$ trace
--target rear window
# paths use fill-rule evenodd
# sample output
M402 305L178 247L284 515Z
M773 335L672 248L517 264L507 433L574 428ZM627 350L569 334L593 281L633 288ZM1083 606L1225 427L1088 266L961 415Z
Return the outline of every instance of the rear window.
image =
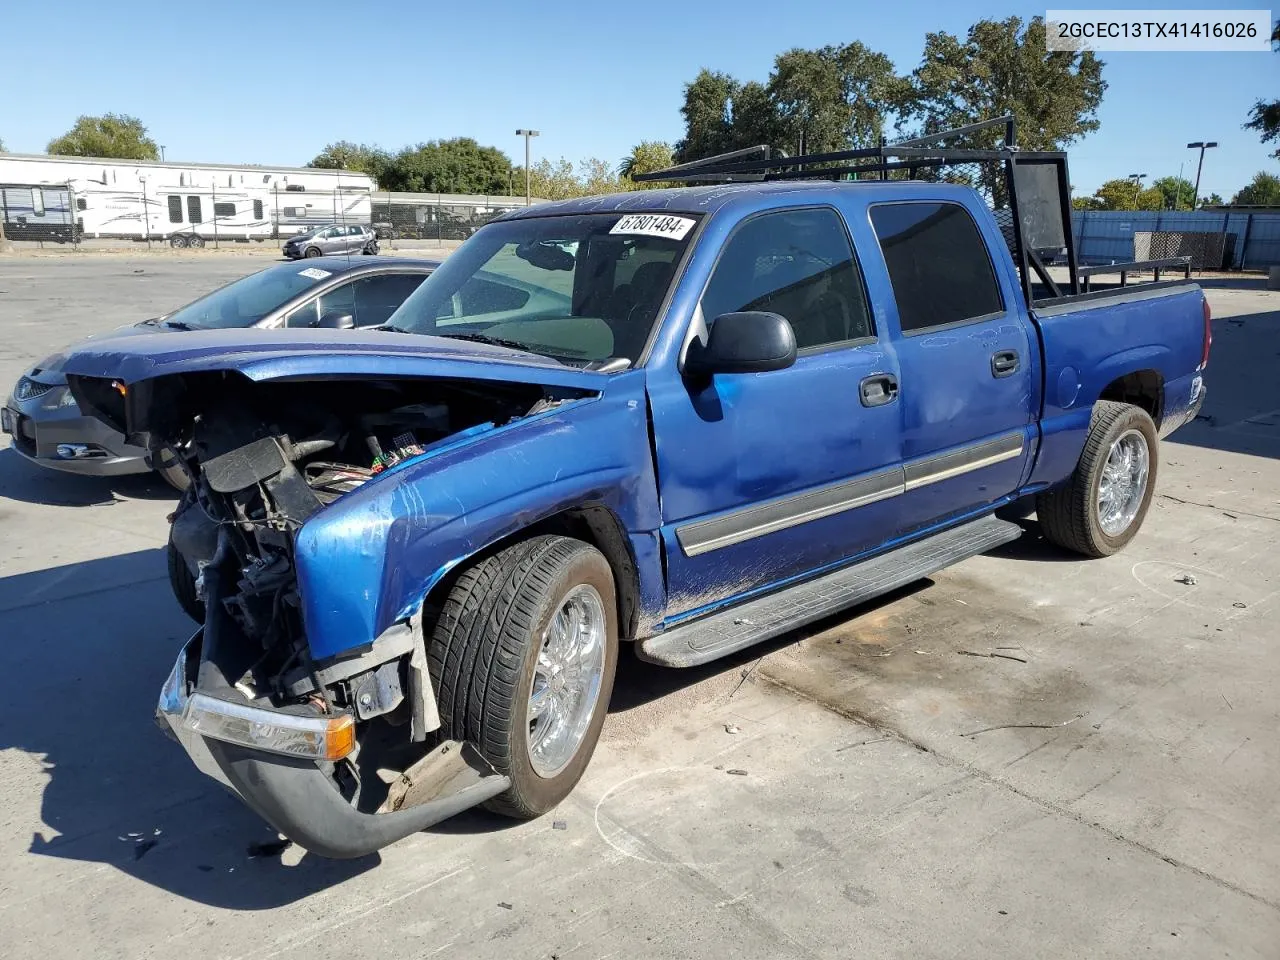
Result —
M941 202L905 202L874 205L870 215L890 277L903 333L911 333L1002 313L1004 307L987 247L970 213L960 204Z

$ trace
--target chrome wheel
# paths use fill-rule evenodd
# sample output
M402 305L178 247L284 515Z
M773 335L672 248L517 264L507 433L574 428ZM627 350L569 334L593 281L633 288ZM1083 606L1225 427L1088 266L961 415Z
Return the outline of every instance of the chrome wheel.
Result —
M1140 511L1146 495L1150 465L1150 455L1146 438L1139 430L1131 429L1118 436L1110 448L1100 476L1097 499L1099 524L1105 534L1114 537L1125 532Z
M604 673L607 625L602 597L592 585L579 584L564 597L544 632L529 691L526 741L531 767L542 778L553 778L569 764L582 744L596 709Z

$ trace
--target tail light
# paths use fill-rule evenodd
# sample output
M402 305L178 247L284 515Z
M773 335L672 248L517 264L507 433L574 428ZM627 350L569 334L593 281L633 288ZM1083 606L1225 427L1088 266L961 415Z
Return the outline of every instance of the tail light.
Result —
M1203 347L1200 365L1202 369L1206 367L1209 357L1212 340L1211 323L1211 309L1206 297L1202 301L1204 323L1203 338Z

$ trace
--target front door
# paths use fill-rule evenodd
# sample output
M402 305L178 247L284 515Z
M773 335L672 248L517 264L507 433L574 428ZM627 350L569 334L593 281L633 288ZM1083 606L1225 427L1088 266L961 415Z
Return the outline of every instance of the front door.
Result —
M997 232L985 239L969 209L957 202L905 201L871 205L870 218L883 258L882 264L891 285L898 329L892 332L901 370L900 394L905 493L900 507L901 534L979 508L1018 489L1036 437L1033 409L1038 408L1038 343L1030 336L1018 294L1008 275L1001 285L987 242L1002 243Z
M701 319L710 326L718 315L741 310L768 310L786 317L795 331L799 355L792 368L759 374L719 375L700 381L669 371L655 371L649 380L668 577L668 619L679 619L792 577L804 575L884 541L893 526L893 499L901 490L899 411L896 399L897 364L891 344L877 336L859 268L842 218L828 206L762 213L743 222L728 239L700 300Z

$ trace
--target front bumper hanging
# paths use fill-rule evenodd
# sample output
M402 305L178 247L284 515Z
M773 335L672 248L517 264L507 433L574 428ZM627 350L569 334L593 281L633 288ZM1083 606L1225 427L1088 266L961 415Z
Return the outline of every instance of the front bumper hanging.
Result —
M404 773L379 813L360 811L340 793L321 765L342 752L349 719L304 718L242 702L236 703L199 692L191 681L198 673L203 636L200 629L182 649L161 692L157 709L157 722L181 744L199 770L230 789L278 831L311 852L334 859L363 856L494 797L510 787L510 779L495 772L470 744L447 740Z

